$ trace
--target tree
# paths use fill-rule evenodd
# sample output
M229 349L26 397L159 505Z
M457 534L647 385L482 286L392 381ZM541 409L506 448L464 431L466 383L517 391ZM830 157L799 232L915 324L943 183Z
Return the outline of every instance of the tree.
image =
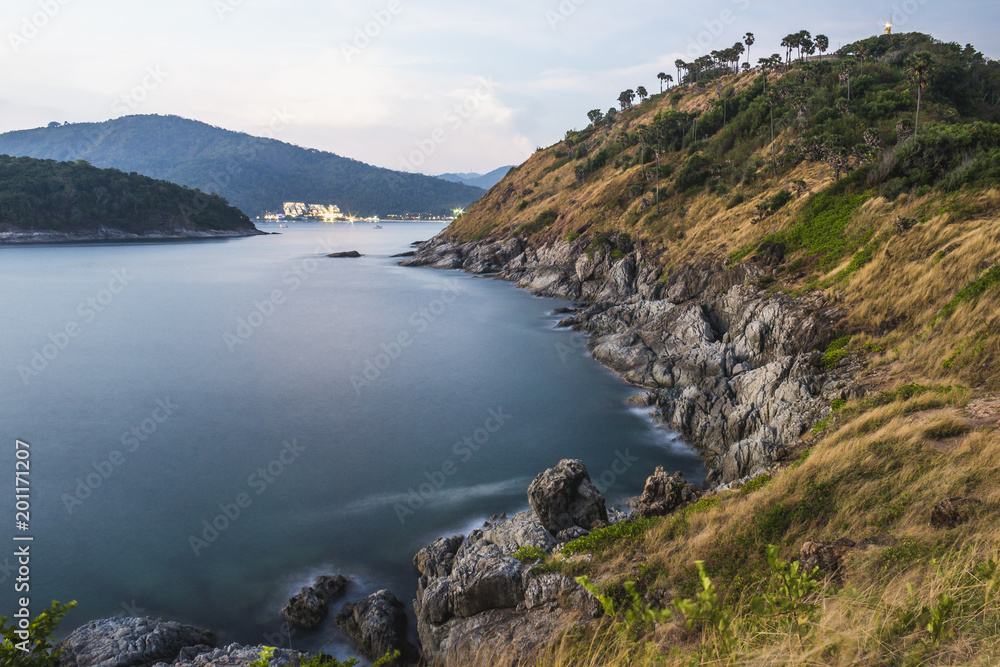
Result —
M681 74L682 70L687 70L687 65L684 60L680 59L676 59L674 64L677 69L678 75L678 84L682 83L683 79Z
M745 51L746 50L742 42L736 42L730 51L731 56L729 61L733 63L734 73L738 73L739 62L740 58Z
M747 61L748 66L750 61L750 49L755 42L755 37L753 33L747 32L744 37L744 42L746 45Z
M917 99L916 116L914 131L914 137L916 137L919 130L919 117L923 91L927 88L927 78L932 68L931 54L927 52L922 52L914 55L910 68L912 74L917 85L917 91L918 95Z
M622 111L623 111L632 107L636 94L632 89L627 89L629 90L624 91L619 95L618 100L621 106Z
M799 49L799 58L802 58L803 51L807 51L809 47L813 44L810 31L802 30L797 35L797 45Z
M672 84L674 80L672 76L668 74L669 75L665 75L665 80L667 84L667 85L669 89L670 84Z
M595 109L590 111L587 115L592 124L596 127L600 125L604 119L604 115L600 109Z
M657 77L660 82L661 90L661 94L663 93L664 87L663 89L664 83L668 77L667 73L661 72L657 75Z
M648 93L644 86L639 85L635 92L638 96L641 102L645 100L648 96Z
M829 38L826 36L821 34L815 36L815 44L819 51L821 55L825 54L829 47Z

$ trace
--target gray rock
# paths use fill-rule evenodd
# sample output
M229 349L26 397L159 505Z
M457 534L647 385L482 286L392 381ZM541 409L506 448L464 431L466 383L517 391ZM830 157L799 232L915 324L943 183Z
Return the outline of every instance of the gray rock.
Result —
M528 489L529 503L543 526L553 534L576 526L588 530L608 522L605 500L591 480L586 468L580 460L563 459L553 468L549 469L535 477Z
M172 663L185 648L198 646L204 648L216 646L215 634L206 630L161 619L144 618L115 618L92 621L78 628L56 646L61 652L59 663L65 667L145 667L160 662Z
M482 539L497 546L506 554L512 554L524 547L533 547L541 549L547 553L551 553L556 543L552 536L539 521L534 511L529 510L517 514L509 519L490 524L482 530Z
M415 656L416 650L406 639L408 625L404 605L390 591L383 589L356 603L350 602L345 605L336 617L337 624L355 643L360 651L366 656L375 660L392 651L399 650L402 654L403 662L411 661Z
M661 465L655 469L654 474L647 479L643 492L635 505L636 513L643 517L658 516L663 516L673 512L680 508L697 500L698 494L694 486L684 481L683 474L679 472L669 476Z
M328 258L359 258L363 256L360 252L356 251L347 251L345 252L340 252L332 253L327 255Z
M231 644L223 648L195 647L182 650L180 654L174 662L170 663L160 662L152 667L250 667L260 656L264 646L244 646L236 644ZM270 667L295 667L310 658L296 652L285 649L276 649L272 655Z
M281 611L282 616L291 626L306 629L312 629L318 626L326 617L329 603L344 593L349 580L341 575L317 577L312 586L303 588L300 593L292 597Z
M463 543L464 538L461 534L445 538L441 538L420 550L414 557L413 561L420 574L426 577L444 577L450 574L456 553Z

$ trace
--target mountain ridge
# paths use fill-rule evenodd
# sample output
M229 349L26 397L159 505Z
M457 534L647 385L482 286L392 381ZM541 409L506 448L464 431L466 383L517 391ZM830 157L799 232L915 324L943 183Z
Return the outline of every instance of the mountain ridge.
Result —
M336 205L349 214L361 215L446 215L456 208L464 208L484 194L484 190L421 175L392 171L327 152L229 130L177 116L132 115L97 123L70 123L0 134L0 154L66 161L85 160L99 167L138 173L221 196L250 216L280 209L285 200Z

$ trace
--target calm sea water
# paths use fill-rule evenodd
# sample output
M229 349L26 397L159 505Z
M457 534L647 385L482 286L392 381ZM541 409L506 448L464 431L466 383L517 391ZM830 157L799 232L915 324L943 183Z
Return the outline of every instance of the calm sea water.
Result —
M227 641L280 643L278 611L286 598L320 572L342 572L353 578L350 599L386 586L408 602L416 589L412 553L437 536L467 530L492 514L527 508L526 488L534 475L565 457L581 458L612 501L637 494L655 465L684 470L694 480L703 476L697 457L624 403L632 390L585 355L579 335L555 329L557 301L537 298L504 282L448 271L402 268L390 256L440 231L440 223L384 223L384 229L300 223L275 236L203 242L0 247L0 398L0 468L9 482L0 502L0 543L14 544L14 439L31 444L31 601L36 614L53 599L80 602L62 628L63 634L87 620L125 614L160 615L213 628ZM13 546L0 549L0 616L14 614ZM293 636L293 646L345 653L330 621L321 631ZM362 259L326 259L325 253L358 249Z

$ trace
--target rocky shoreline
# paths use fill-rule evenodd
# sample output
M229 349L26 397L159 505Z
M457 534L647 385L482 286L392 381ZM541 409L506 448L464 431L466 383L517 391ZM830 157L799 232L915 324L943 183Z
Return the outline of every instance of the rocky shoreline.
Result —
M50 231L17 230L0 232L0 244L70 243L81 242L108 241L178 240L191 239L235 238L249 237L269 234L255 228L251 230L176 230L170 233L156 232L137 234L111 228L102 228L93 231L73 233Z
M708 470L707 489L766 472L791 444L830 411L831 401L848 397L849 361L831 370L824 365L821 352L836 335L843 310L825 303L820 292L796 298L780 293L770 294L756 286L784 261L783 247L768 248L760 261L727 266L723 260L700 260L661 278L655 255L623 236L595 246L587 237L532 247L522 238L460 242L442 234L421 245L414 256L401 265L456 269L512 281L538 295L578 301L581 305L559 324L589 334L588 348L595 359L643 391L633 399L637 405L651 407L663 424L677 432L702 455Z
M533 247L520 238L462 243L443 235L422 244L402 265L457 269L509 280L537 294L579 302L559 324L589 334L588 348L595 359L641 390L631 401L654 410L661 423L681 434L702 456L708 469L705 490L725 488L772 469L809 427L828 413L833 400L847 398L855 369L847 359L827 369L821 352L834 337L844 313L815 293L796 298L759 287L784 258L781 247L768 248L759 261L729 266L720 259L691 263L661 278L653 253L623 237L596 246L586 238ZM632 511L609 510L581 461L564 460L537 476L526 493L532 510L491 519L468 535L442 537L419 551L413 561L420 577L414 607L422 654L406 641L406 610L388 590L345 605L335 622L364 655L374 660L388 650L400 650L399 664L468 664L489 648L503 647L512 663L546 645L557 632L573 624L588 623L602 614L599 603L569 576L533 569L539 558L556 554L565 543L600 527L628 519ZM112 619L86 624L63 642L65 667L210 667L214 665L250 665L263 647L215 647L214 634L154 619ZM698 498L697 489L659 467L650 477L633 510L640 516L665 515ZM343 593L345 580L323 576L292 599L282 613L288 622L310 628L324 620L327 604ZM270 663L278 667L295 663L296 653L279 649ZM833 546L814 545L823 555Z

